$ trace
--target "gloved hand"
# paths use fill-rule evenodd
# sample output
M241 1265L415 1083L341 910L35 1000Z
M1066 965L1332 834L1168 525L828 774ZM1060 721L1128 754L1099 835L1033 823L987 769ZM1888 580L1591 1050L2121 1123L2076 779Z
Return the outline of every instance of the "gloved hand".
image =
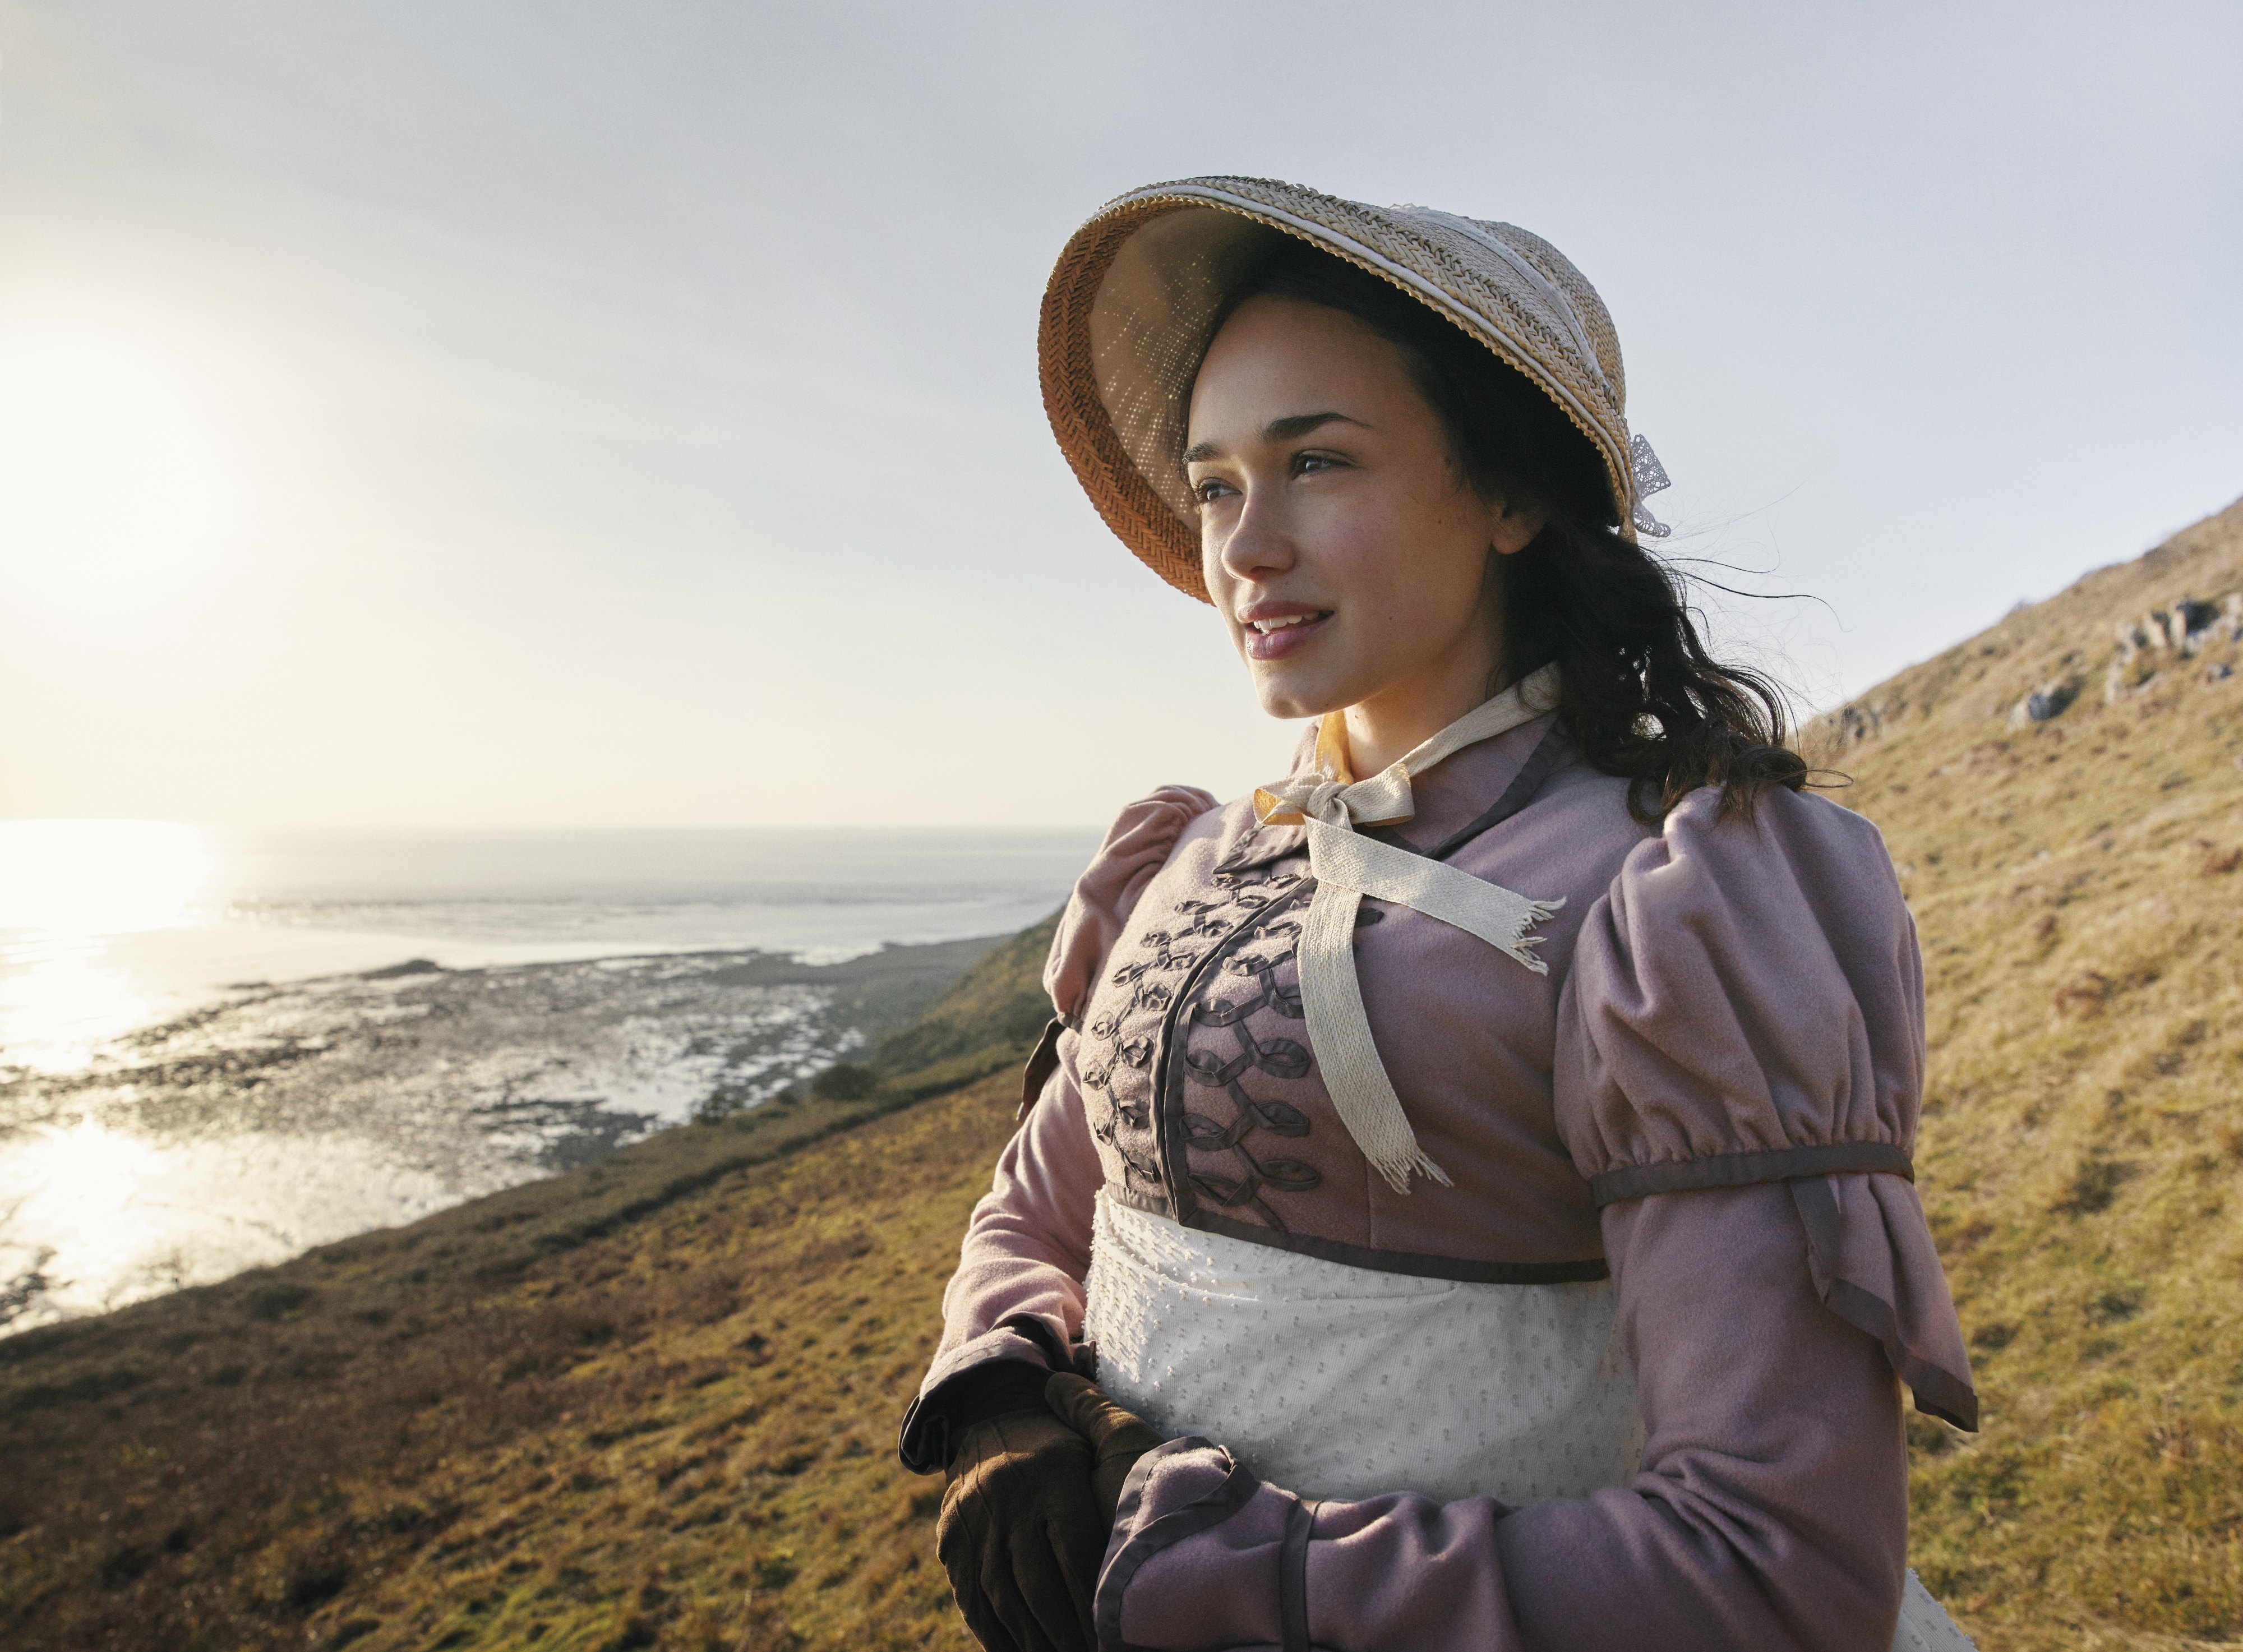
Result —
M995 1414L965 1422L953 1437L953 1450L937 1527L937 1549L967 1626L987 1652L1095 1652L1091 1603L1112 1523L1110 1503L1102 1516L1093 1488L1094 1450L1087 1438L1052 1413L1030 1384L1017 1381L996 1390Z
M1071 1372L1060 1372L1051 1376L1044 1390L1047 1405L1088 1442L1093 1453L1092 1489L1105 1532L1110 1535L1123 1483L1139 1458L1163 1442L1163 1437L1088 1379Z

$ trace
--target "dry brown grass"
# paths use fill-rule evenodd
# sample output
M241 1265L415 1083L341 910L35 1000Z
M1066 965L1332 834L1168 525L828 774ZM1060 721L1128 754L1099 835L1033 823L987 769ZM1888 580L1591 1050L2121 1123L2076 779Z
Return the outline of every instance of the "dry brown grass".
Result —
M1914 1426L1914 1562L1989 1652L2065 1648L2171 1649L2243 1644L2243 664L2226 624L2197 654L2125 649L2112 634L2118 621L2243 590L2243 507L2235 507L2136 562L2105 570L1863 697L1869 715L1833 717L1810 733L1809 754L1856 779L1837 798L1877 822L1902 868L1925 953L1931 1048L1919 1182L1971 1338L1987 1414L1976 1439L1922 1419ZM2048 684L2081 685L2061 716L2011 727L2016 704ZM2113 671L2126 693L2105 703Z
M599 1166L231 1282L0 1344L0 1409L8 1474L0 1509L0 1642L11 1649L517 1648L968 1648L931 1548L934 1498L893 1462L894 1426L931 1351L958 1232L1010 1125L1014 1085L1003 1078L834 1135L815 1112L671 1132Z

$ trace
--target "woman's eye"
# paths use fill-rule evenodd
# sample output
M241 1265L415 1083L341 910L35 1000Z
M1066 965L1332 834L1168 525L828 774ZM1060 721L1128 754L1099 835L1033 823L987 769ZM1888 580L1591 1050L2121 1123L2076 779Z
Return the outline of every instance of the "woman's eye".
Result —
M1292 467L1295 475L1337 468L1340 462L1332 455L1318 453L1304 453L1295 455Z
M1232 494L1235 490L1219 478L1209 477L1193 485L1193 493L1198 502L1203 505L1214 502L1217 499Z

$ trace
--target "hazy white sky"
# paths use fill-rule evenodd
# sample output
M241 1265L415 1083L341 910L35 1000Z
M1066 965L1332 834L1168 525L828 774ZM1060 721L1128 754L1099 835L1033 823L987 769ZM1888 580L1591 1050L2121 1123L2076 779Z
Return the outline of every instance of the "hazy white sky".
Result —
M1666 459L1677 550L1773 570L1746 584L1828 601L1722 608L1721 632L1825 705L2233 499L2243 479L2243 9L2234 5L1357 4L1222 0L1095 7L543 0L0 0L0 813L356 824L1087 823L1169 779L1232 793L1280 771L1292 732L1260 717L1213 618L1142 570L1103 531L1048 438L1035 390L1032 335L1043 275L1072 226L1123 188L1204 172L1243 172L1512 220L1552 238L1599 284L1620 326L1635 422Z

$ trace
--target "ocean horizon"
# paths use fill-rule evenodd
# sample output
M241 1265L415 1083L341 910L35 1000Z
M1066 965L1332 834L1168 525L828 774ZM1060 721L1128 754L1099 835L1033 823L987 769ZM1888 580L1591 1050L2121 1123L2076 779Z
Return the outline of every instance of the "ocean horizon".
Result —
M1096 830L996 831L963 828L248 829L154 820L0 820L0 1065L64 1070L84 1062L102 1042L218 999L239 983L297 981L425 957L455 968L697 950L761 949L824 963L881 947L1015 931L1057 907L1099 841Z

